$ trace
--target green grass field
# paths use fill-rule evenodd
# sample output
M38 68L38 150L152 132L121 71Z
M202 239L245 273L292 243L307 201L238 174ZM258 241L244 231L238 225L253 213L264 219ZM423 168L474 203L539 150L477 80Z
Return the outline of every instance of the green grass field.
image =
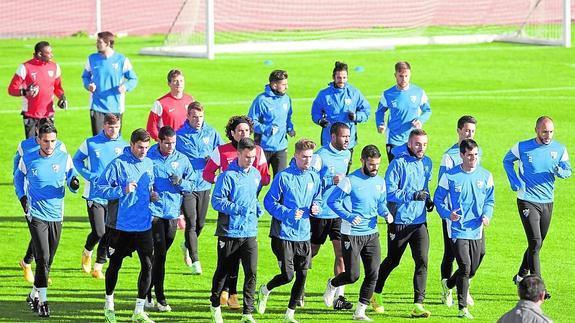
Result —
M329 82L334 61L343 60L350 65L349 82L363 91L373 108L369 122L359 127L359 148L371 143L383 148L385 139L375 131L374 115L381 92L393 84L393 64L399 60L408 60L412 66L412 82L426 88L434 114L425 126L430 138L428 154L433 160L436 175L442 153L457 140L455 129L456 120L463 114L472 114L479 120L476 138L483 150L482 165L494 174L496 189L496 207L492 224L487 230L487 254L471 287L476 306L470 309L477 321L493 322L514 305L517 298L511 279L518 267L526 242L516 209L515 196L509 187L501 162L508 149L518 141L533 137L535 118L546 113L555 119L556 139L573 151L575 142L569 131L575 130L575 84L575 51L570 49L495 43L482 45L407 47L390 51L316 52L285 54L219 55L215 61L137 56L139 47L160 45L161 37L118 39L116 49L130 57L139 77L139 86L128 95L123 128L125 134L144 126L153 101L167 91L165 76L170 68L181 68L186 75L187 91L206 106L206 121L222 133L228 116L246 113L253 98L262 90L271 69L280 68L289 71L289 93L293 100L297 136L319 140L319 128L311 122L310 108L317 91ZM24 254L29 234L12 186L12 157L19 141L23 139L23 128L20 114L20 98L8 97L6 89L0 99L2 127L0 131L0 194L6 199L0 205L0 321L38 322L38 317L30 312L24 300L31 286L23 280L18 262ZM68 192L62 236L51 274L53 282L48 291L53 321L103 321L104 282L95 280L80 271L80 257L89 227L83 198ZM575 221L571 214L575 206L575 181L568 179L557 183L554 219L541 256L542 268L552 299L544 304L544 311L557 322L572 321L570 309L574 290L575 246L572 237ZM184 237L180 231L168 256L166 286L168 300L174 311L170 313L150 313L155 321L192 321L205 322L209 320L209 291L216 260L215 212L210 209L206 226L200 238L200 256L204 270L204 276L192 276L182 262L179 246ZM87 55L95 51L94 40L83 38L49 39L63 71L63 83L71 108L67 111L57 111L56 120L60 139L64 141L72 155L89 134L88 92L83 89L80 77ZM308 274L306 306L296 311L296 318L303 322L351 320L352 312L338 312L325 308L321 297L327 278L332 275L332 248L325 245ZM407 320L412 306L412 284L413 262L408 252L390 278L384 292L386 313L382 315L367 312L375 321L392 322ZM427 217L431 241L426 306L432 313L429 322L456 321L457 309L441 305L439 268L442 252L441 226L439 216L435 212ZM136 296L136 283L139 265L137 259L125 259L116 292L116 308L119 321L129 320ZM0 83L6 88L18 64L30 58L37 39L1 41L0 48L3 59L0 65ZM265 214L260 223L258 285L266 282L278 272L268 237L270 216ZM259 322L278 322L283 318L292 285L273 290L265 316L254 315ZM356 304L360 282L346 288L346 295ZM224 320L239 320L241 313L224 310ZM354 71L355 66L363 66L365 70L360 73ZM359 165L359 154L355 154L354 166ZM386 243L382 237L382 250L385 257ZM272 60L273 66L263 65L264 60ZM433 178L431 188L435 188L437 178ZM385 237L384 224L379 232Z

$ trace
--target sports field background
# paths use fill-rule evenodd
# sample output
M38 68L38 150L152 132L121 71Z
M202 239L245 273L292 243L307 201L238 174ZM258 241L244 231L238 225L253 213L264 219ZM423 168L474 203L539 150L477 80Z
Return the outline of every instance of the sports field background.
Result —
M390 51L316 52L284 54L220 55L215 61L137 56L138 49L145 46L158 46L161 37L117 39L116 50L129 56L139 77L139 85L128 95L123 127L126 140L133 129L144 126L154 100L167 92L166 77L168 69L179 68L185 72L187 91L206 106L206 122L222 132L228 116L246 113L254 97L261 92L271 69L286 69L289 74L289 95L293 98L294 120L297 136L319 140L319 127L311 122L310 109L313 98L330 81L334 60L343 60L350 65L349 82L361 90L372 106L369 122L359 125L359 145L354 156L354 168L359 165L359 151L366 144L373 143L384 149L384 137L376 133L374 115L381 92L394 84L393 65L397 60L408 60L412 66L412 82L424 88L429 96L433 114L424 128L429 134L428 155L432 158L436 175L442 153L457 140L454 124L461 115L470 114L479 119L476 138L483 150L482 165L494 174L496 193L495 215L487 231L487 254L471 286L476 306L470 309L477 321L492 322L515 304L517 297L511 278L517 271L526 243L515 203L515 195L510 189L500 160L516 141L534 137L534 120L545 113L555 120L555 137L574 155L575 140L571 133L575 127L575 53L573 49L493 43L483 45L407 47ZM19 141L23 139L23 128L20 114L21 99L8 96L6 89L0 97L0 194L3 198L0 204L0 321L38 322L37 315L30 312L24 300L31 286L23 280L18 263L25 251L29 236L12 184L12 157ZM82 195L67 193L62 239L50 274L53 282L48 291L53 321L103 321L104 283L80 272L80 257L89 227ZM575 227L575 181L571 179L557 181L554 213L551 228L541 254L542 268L552 299L544 304L544 311L557 322L572 321L575 257L573 234ZM205 322L209 320L209 291L216 258L215 213L210 207L206 226L200 238L200 255L205 275L193 277L183 264L179 244L184 238L180 231L168 256L166 284L166 296L173 309L171 313L149 313L155 321L192 321ZM88 92L83 89L80 77L87 55L95 51L95 40L86 38L50 38L56 60L62 67L63 84L71 108L67 111L57 111L56 120L59 136L73 156L81 142L89 136ZM325 308L321 297L327 278L331 276L333 256L330 245L324 245L308 274L305 308L296 310L296 318L303 322L351 320L352 312L338 312ZM386 314L367 313L376 321L393 322L407 319L412 306L412 284L413 262L407 250L401 264L392 274L384 291ZM456 305L449 309L440 303L439 267L442 249L440 217L434 212L427 217L431 241L426 306L433 314L428 321L441 322L458 319ZM5 89L18 65L31 57L36 39L0 41L0 83ZM117 317L121 321L129 320L135 303L138 260L126 258L116 290ZM260 221L258 287L279 272L268 239L270 216L266 213ZM282 319L287 305L291 284L272 291L265 316L255 315L256 321L277 322ZM355 304L363 275L357 283L346 288L346 295ZM241 313L224 310L224 320L239 320ZM386 251L385 227L380 220L383 259ZM388 163L382 158L381 175ZM432 178L431 189L435 189L437 178ZM295 140L290 139L290 155ZM363 72L354 71L357 66L363 67Z

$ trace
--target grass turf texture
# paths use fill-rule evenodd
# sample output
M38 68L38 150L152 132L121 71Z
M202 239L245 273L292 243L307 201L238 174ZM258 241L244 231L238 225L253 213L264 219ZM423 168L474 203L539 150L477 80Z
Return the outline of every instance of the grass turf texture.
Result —
M511 278L516 272L527 243L517 213L514 193L510 191L501 161L508 149L518 141L533 137L535 118L546 113L555 119L556 139L573 151L575 140L568 132L575 127L573 89L575 51L570 49L503 44L488 44L450 47L438 46L399 48L393 51L324 52L284 54L220 55L215 61L137 56L138 48L159 45L160 37L117 39L116 49L130 57L140 80L137 88L127 95L127 107L123 127L126 138L134 128L145 126L149 110L154 100L168 91L165 77L169 69L180 68L185 72L188 92L206 106L206 121L221 132L229 116L246 113L253 98L261 92L271 69L280 68L289 71L289 93L293 100L297 138L306 137L319 140L319 128L310 121L311 103L317 92L329 82L334 60L343 60L350 65L349 81L363 92L372 106L370 121L359 126L359 145L354 156L354 168L359 166L359 149L370 142L384 149L384 138L376 132L373 118L381 92L393 84L393 64L400 59L412 63L412 82L426 88L434 114L425 126L430 138L428 154L433 160L436 175L442 153L457 140L455 130L456 120L463 114L473 114L479 121L476 138L483 150L482 165L494 174L496 189L496 205L494 219L487 231L487 255L471 286L476 305L470 309L477 321L493 322L516 303L517 295ZM11 171L13 154L23 134L19 99L4 94L0 97L1 115L0 194L5 197L0 205L0 301L0 321L36 321L38 316L31 313L24 300L31 286L23 281L18 262L24 254L29 235L19 204L13 192ZM80 272L80 257L89 228L84 199L67 191L65 217L61 240L51 273L53 282L48 291L53 321L103 321L104 283ZM575 254L572 233L575 223L571 213L574 208L575 182L570 179L557 182L554 216L549 234L541 254L542 268L552 299L544 304L544 311L557 322L571 321L570 307L575 284L573 277ZM191 276L182 263L179 247L184 235L180 231L167 259L166 294L174 312L149 314L155 321L208 321L211 278L216 264L215 212L209 208L206 226L200 238L200 256L204 271L204 276ZM80 76L87 55L94 51L94 40L78 38L49 39L63 71L63 83L71 108L67 111L57 111L56 120L60 139L64 141L72 155L89 134L88 92L83 89ZM321 297L328 277L332 276L333 257L330 244L325 244L308 275L305 308L296 310L296 318L302 321L349 321L353 312L336 312L325 308ZM413 262L407 250L402 263L390 276L384 292L386 314L367 313L376 321L391 322L406 320L412 308L412 286ZM440 217L434 212L428 216L430 245L426 307L433 312L429 322L456 320L457 307L448 308L441 304L439 268L442 254ZM135 257L125 259L115 294L118 320L130 319L134 304L139 263ZM3 60L0 66L0 84L7 86L18 64L30 58L36 39L23 40L3 40L0 44ZM270 217L267 213L260 221L258 287L279 272L268 239ZM289 297L290 285L272 291L265 316L254 315L259 322L277 322L283 318ZM346 288L346 295L355 305L363 275L358 282ZM241 313L223 309L224 320L239 320ZM386 251L385 227L379 219L383 259ZM384 156L379 174L384 174L387 164ZM354 72L354 66L364 66L365 72ZM273 66L263 65L264 60L273 60ZM435 189L437 178L433 178L430 188ZM295 141L290 139L290 155Z

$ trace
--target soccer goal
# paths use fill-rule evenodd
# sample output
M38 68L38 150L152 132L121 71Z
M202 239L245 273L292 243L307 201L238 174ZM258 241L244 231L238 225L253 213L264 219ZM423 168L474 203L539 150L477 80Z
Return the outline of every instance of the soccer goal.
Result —
M178 12L165 35L164 45L160 47L141 48L140 54L148 55L199 57L213 59L217 53L231 53L289 52L296 51L388 49L398 46L430 44L460 44L503 41L571 47L571 0L405 0L400 2L391 0L360 0L356 1L296 0L277 2L265 2L254 0L181 0Z

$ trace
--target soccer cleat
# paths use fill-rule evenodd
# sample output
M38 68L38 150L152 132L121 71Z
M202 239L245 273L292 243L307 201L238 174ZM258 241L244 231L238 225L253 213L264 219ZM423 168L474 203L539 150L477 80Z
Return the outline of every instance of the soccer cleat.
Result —
M146 297L144 305L145 310L146 309L154 309L155 307L155 303L152 297Z
M38 305L38 313L39 317L48 317L50 316L50 312L47 300L46 302L40 303Z
M164 300L165 301L158 301L157 304L157 308L159 312L171 312L172 310L171 306Z
M187 247L185 245L185 241L183 241L180 246L182 251L183 255L184 262L186 266L191 267L192 265L192 261L189 255L189 251Z
M227 303L228 308L232 310L237 310L241 309L241 305L239 304L238 295L236 294L230 294Z
M370 318L364 313L362 314L354 313L352 319L353 317L353 320L363 321L367 321L371 322L374 320Z
M447 279L442 279L441 282L442 288L442 292L441 299L442 303L448 306L449 307L453 306L453 300L452 289L450 289L447 285Z
M83 252L82 254L82 258L81 263L82 271L86 273L90 273L91 271L91 255L85 255Z
M105 318L105 322L108 323L115 323L117 322L114 310L107 309L106 308L104 312Z
M34 283L34 275L31 268L31 264L28 264L23 261L25 260L21 260L19 264L23 271L24 278L27 282L32 283Z
M352 308L354 306L342 295L341 295L336 299L334 300L333 305L333 309L336 310L348 310Z
M416 302L414 308L411 313L411 317L417 317L428 318L431 314L431 312L427 310L423 307L423 304L417 303Z
M384 306L383 305L382 294L376 293L374 292L370 300L370 304L375 312L380 314L385 312Z
M141 312L137 314L135 313L132 315L131 320L132 322L145 323L154 323L154 321L149 318L146 312Z
M226 306L229 296L229 292L226 290L225 290L221 292L220 297L220 306Z
M326 289L323 295L324 303L327 306L325 307L329 307L333 306L335 295L337 288L331 285L331 279L328 279Z
M29 294L26 299L26 301L28 304L30 308L33 312L37 312L38 311L38 307L39 299L40 298L36 297L33 299L32 299Z
M101 279L101 280L105 279L105 276L101 270L92 270L91 275L93 278L97 279Z
M194 275L200 275L203 273L200 261L196 261L192 263L190 267L193 276Z
M474 306L474 300L469 292L469 290L466 297L466 302L468 306Z
M299 321L297 321L294 317L290 317L286 315L285 317L284 315L284 318L283 322L286 323L299 323Z
M266 294L264 294L263 289L265 286L266 285L261 285L258 291L257 305L256 309L259 314L262 315L265 313L266 309L267 301L269 296L269 292L266 296Z
M221 311L221 307L213 307L210 305L211 322L214 323L223 323L223 319Z
M256 323L255 319L253 318L252 314L243 314L240 322L245 323Z
M464 308L459 310L458 315L459 318L470 319L474 319L474 318L468 310L467 308Z

